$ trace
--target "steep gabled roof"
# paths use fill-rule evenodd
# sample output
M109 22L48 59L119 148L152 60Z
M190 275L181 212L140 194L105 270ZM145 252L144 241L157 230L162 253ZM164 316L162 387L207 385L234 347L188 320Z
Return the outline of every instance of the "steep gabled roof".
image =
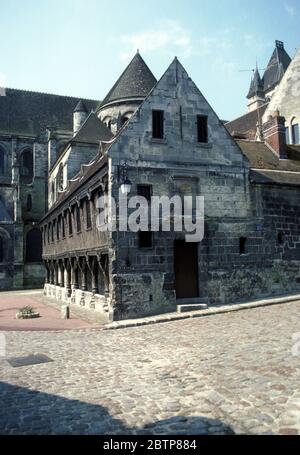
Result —
M57 128L61 130L69 131L73 131L73 111L80 100L79 98L56 95L13 89L5 89L5 96L0 96L0 133L18 134L22 135L37 136L48 127ZM88 111L95 109L99 101L93 100L83 100Z
M155 85L157 81L153 74L139 53L137 52L134 57L107 95L99 106L99 108L105 105L118 100L137 98L145 98Z
M284 44L280 41L276 41L276 46L267 67L263 77L264 91L266 92L270 90L280 82L291 61L290 57L287 53L284 48Z
M74 143L74 142L94 144L99 144L100 141L109 141L113 138L113 134L111 132L102 121L98 118L96 114L92 112L88 117L79 130L71 140L70 142Z

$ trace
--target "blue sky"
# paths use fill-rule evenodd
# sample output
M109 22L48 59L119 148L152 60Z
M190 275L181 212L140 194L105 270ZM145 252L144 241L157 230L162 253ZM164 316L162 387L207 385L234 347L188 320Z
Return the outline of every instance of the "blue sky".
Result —
M276 38L283 41L291 57L300 45L300 0L142 0L113 0L0 0L0 83L10 87L97 99L103 98L134 54L137 47L157 78L161 76L176 55L221 118L231 119L243 114L246 109L246 96L252 73L239 71L255 67L256 59L260 68L265 67L272 53Z

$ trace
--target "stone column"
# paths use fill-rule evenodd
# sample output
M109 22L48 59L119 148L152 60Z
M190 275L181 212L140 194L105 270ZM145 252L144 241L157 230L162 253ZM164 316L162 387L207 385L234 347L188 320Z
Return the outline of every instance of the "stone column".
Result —
M71 261L71 288L74 290L78 289L79 285L78 284L78 260L75 258L74 257Z
M90 263L90 267L92 279L92 292L95 296L96 293L98 293L97 273L97 259L93 257Z
M60 287L64 287L64 265L62 261L59 261L58 266L58 283Z
M86 266L87 268L86 260L85 258L81 258L79 261L79 266L81 274L81 289L82 291L86 291L87 287L86 280Z
M71 266L69 258L64 261L65 275L65 285L67 297L70 297L71 295Z
M58 274L58 265L57 261L53 261L52 274L53 272L53 284L56 286L58 286L59 281Z
M97 283L97 278L96 274L97 266L96 268L97 263L96 258L92 257L94 258L88 258L87 261L87 265L91 273L92 283L92 297L90 303L90 308L94 309L95 307L95 299L94 297L98 290Z
M105 287L105 296L107 300L109 296L109 283L108 264L108 255L100 255L102 256L98 256L98 265L100 270L103 275Z
M50 280L50 274L48 261L44 261L45 271L46 272L45 275L45 284L49 284Z
M53 285L54 283L54 277L53 266L52 261L50 261L48 262L49 268L49 284Z

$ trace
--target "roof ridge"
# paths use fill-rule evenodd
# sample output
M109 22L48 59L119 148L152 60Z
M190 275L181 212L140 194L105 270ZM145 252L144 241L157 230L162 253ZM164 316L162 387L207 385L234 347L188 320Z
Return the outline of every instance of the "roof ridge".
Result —
M225 125L229 125L228 124L240 119L248 115L250 115L257 111L257 109L255 109L255 110L247 112L244 114L240 116L235 118L236 119L231 120L226 123L225 124ZM258 110L259 110L265 106L269 104L269 102L267 102L265 103L260 106L259 106Z
M21 89L10 87L2 87L6 90L9 90L27 93L38 94L42 95L55 96L65 98L75 99L77 100L88 101L99 102L99 100L91 98L86 98L78 96L68 95L63 95L54 93L35 91L31 90Z

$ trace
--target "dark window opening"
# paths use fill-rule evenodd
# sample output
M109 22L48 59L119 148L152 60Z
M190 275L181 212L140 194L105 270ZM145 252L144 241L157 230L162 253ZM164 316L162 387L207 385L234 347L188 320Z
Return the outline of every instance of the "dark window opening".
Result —
M0 147L0 175L4 175L5 171L5 154L4 149L3 151Z
M158 110L153 110L152 113L152 136L153 138L162 139L164 138L164 111Z
M0 237L0 263L4 262L4 242L2 237Z
M30 193L27 197L27 201L26 205L27 211L31 211L32 209L32 197Z
M48 244L50 244L50 237L51 225L49 222L47 232L47 236Z
M246 254L246 246L247 238L243 237L242 236L239 240L239 251L240 255Z
M56 234L57 234L56 230L57 232L57 224L56 219L54 222L53 220L52 233L52 240L53 242L57 239Z
M45 224L43 231L43 241L44 245L46 245L47 237L47 227Z
M123 126L129 119L129 118L125 116L126 117L123 117L121 121L122 125Z
M57 238L58 242L60 240L60 236L61 222L61 216L59 216L57 224Z
M54 242L54 223L52 223L51 226L51 242Z
M207 116L199 115L197 117L197 126L198 142L201 143L207 143L208 141L208 120Z
M86 228L89 229L90 229L92 225L91 218L91 205L90 207L91 202L87 199L85 204L86 214Z
M80 206L76 206L76 227L78 234L81 230L81 219Z
M152 185L137 185L137 194L138 196L142 196L149 202L151 201L152 191Z
M153 244L153 236L151 231L140 231L139 234L139 248L152 248Z
M20 173L22 181L29 182L32 180L33 176L33 153L31 150L27 150L22 153L21 158L21 166Z
M42 235L40 230L38 229L34 229L30 231L29 231L26 237L26 261L29 262L41 262L42 258Z
M65 238L65 217L63 213L62 218L62 238Z
M68 212L68 220L69 234L70 236L73 235L73 231L72 216L72 212L70 209Z
M279 245L282 245L284 242L284 234L281 232L279 232L277 236L277 241Z

